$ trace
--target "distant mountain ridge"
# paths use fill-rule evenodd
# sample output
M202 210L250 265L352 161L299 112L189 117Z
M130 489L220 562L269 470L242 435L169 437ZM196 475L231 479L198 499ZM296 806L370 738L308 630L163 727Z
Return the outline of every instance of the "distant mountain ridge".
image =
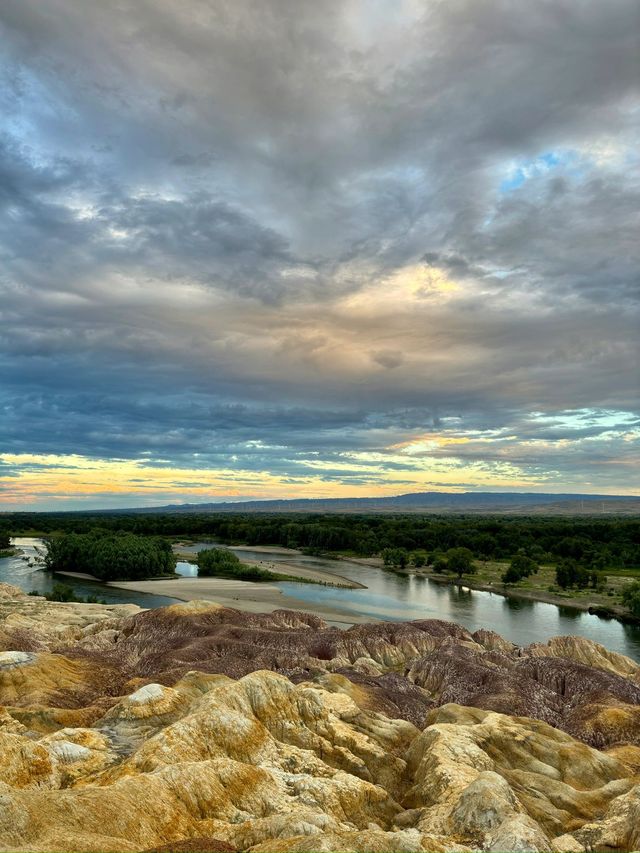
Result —
M457 512L507 512L519 513L532 511L565 514L579 514L583 512L590 514L607 513L640 514L640 497L591 494L515 493L473 492L452 493L440 492L419 492L399 495L378 497L283 499L214 502L193 504L175 504L152 508L127 509L119 511L149 513L216 512Z

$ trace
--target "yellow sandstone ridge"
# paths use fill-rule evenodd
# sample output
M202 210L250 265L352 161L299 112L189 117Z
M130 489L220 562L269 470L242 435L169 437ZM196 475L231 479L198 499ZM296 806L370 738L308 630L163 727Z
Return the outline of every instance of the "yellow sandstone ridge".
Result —
M419 731L412 724L363 710L337 679L330 691L309 682L295 685L281 675L263 671L235 680L191 673L171 689L151 682L124 697L89 729L63 729L34 741L25 734L0 732L0 749L4 758L0 779L0 837L6 851L49 850L85 851L142 850L183 838L207 836L225 841L238 849L263 851L517 849L578 849L579 838L609 837L605 826L590 823L590 817L609 813L616 832L633 839L636 803L634 780L623 760L589 747L542 722L449 704L434 711L425 730Z
M13 600L0 588L0 818L0 849L9 853L152 851L175 843L178 850L308 853L312 851L434 853L513 850L577 853L589 850L626 851L640 848L640 746L635 663L577 638L558 638L527 656L489 631L472 635L448 623L359 627L343 633L305 615L247 615L199 601L155 611L118 614L96 605L65 606L17 595ZM545 721L449 701L436 707L436 692L450 689L449 673L456 667L461 679L507 678L524 659L531 684L545 683L533 695L543 714L572 700L570 725L610 733L607 749L598 749ZM251 655L263 655L272 647L273 668L281 666L290 676L264 668L235 677L215 667L242 668ZM574 686L589 673L603 695L601 706L591 698L585 721L579 721L581 694ZM565 664L574 676L571 697L552 692ZM38 620L36 649L14 627L22 619ZM424 686L409 680L414 671Z

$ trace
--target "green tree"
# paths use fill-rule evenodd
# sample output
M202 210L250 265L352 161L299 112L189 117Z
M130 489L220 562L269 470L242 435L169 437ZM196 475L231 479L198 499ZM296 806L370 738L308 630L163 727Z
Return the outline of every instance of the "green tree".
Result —
M463 574L471 574L476 572L475 567L473 564L473 554L468 548L462 547L450 548L446 553L447 559L448 570L456 573L459 578L462 578Z
M435 573L442 574L447 572L449 567L446 559L442 556L438 556L434 561L432 565L432 568Z
M601 572L597 571L590 571L589 576L589 585L594 589L601 591L606 587L607 579L606 575Z
M632 615L640 619L640 582L636 581L622 589L622 601L628 608Z
M520 578L527 577L538 571L538 565L533 559L523 554L516 554L511 561L511 567L519 574Z
M578 564L576 560L572 559L564 559L558 565L556 569L556 583L563 589L567 589L571 587L585 588L589 585L590 577L590 572L584 567Z
M517 583L525 577L527 577L538 570L538 566L535 561L522 552L515 555L512 559L509 567L501 576L503 583Z
M221 548L212 548L199 551L197 555L198 575L211 576L219 575L223 569L231 573L240 569L242 565L240 560L235 553L229 550Z
M583 566L578 565L575 575L575 585L579 588L583 589L588 587L590 578L590 572Z
M409 557L409 554L407 550L403 548L385 548L381 553L384 565L387 567L395 569L404 569L407 565Z
M212 548L199 551L197 555L198 571L198 576L209 577L231 577L249 581L266 581L273 580L275 576L272 572L262 569L257 566L251 566L243 564L234 552L221 548Z
M502 582L506 584L511 584L518 583L523 577L520 573L516 567L515 569L512 563L501 576Z
M575 583L577 572L577 565L575 561L570 559L561 560L556 567L556 584L562 589L567 589L574 585Z
M528 555L538 566L546 560L548 555L547 555L544 550L540 545L534 544L529 550Z
M138 579L169 574L175 570L175 560L170 543L158 537L140 536L122 531L111 533L104 530L95 529L86 534L62 533L45 539L46 550L45 567L52 572L68 571L89 573L102 580Z

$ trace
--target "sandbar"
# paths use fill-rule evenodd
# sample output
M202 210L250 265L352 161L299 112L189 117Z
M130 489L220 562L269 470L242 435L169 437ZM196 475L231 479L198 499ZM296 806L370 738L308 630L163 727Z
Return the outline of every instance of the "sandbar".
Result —
M149 593L171 597L185 601L201 599L214 601L226 607L257 613L283 609L293 610L317 615L324 620L342 625L350 625L378 621L368 616L360 616L323 605L300 600L284 594L279 588L271 584L219 578L191 578L184 577L177 579L164 579L141 581L121 581L108 583L109 586L141 593Z

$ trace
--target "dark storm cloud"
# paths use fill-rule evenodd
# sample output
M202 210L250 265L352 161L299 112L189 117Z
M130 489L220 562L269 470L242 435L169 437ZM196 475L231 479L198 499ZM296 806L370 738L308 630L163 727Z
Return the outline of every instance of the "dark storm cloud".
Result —
M639 174L637 148L640 10L634 0L557 0L515 5L507 0L399 0L330 0L326 3L252 2L101 2L7 0L0 11L4 58L1 73L0 199L2 450L15 453L76 453L107 458L162 458L174 463L299 475L311 459L319 475L356 483L349 454L375 454L380 470L414 470L417 464L389 448L422 433L496 438L424 449L424 458L512 464L586 482L599 471L601 487L633 490L629 433L639 428L624 413L638 408ZM612 412L589 425L562 412Z

